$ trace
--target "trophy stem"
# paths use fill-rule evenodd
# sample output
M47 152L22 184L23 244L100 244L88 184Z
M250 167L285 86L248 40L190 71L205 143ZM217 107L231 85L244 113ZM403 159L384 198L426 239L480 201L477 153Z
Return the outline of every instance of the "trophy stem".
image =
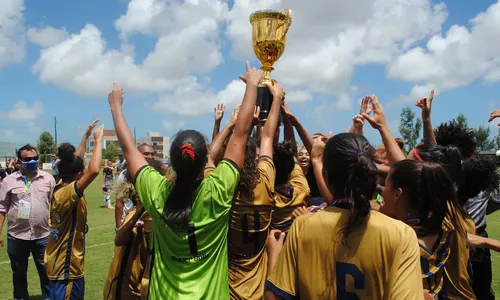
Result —
M272 81L270 74L272 73L270 72L274 70L274 68L272 66L264 64L261 68L261 69L263 72L263 76L261 82L262 85L267 82L271 83Z

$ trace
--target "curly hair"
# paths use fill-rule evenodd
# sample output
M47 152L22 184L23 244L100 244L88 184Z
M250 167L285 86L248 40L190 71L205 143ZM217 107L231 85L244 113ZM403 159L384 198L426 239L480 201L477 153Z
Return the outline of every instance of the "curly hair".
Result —
M472 156L476 153L477 146L476 137L473 129L464 127L455 120L444 123L441 123L434 131L437 143L442 146L454 145L459 148L461 153L464 158L468 158Z
M260 173L257 166L256 156L257 150L257 142L253 139L249 139L246 148L243 168L241 172L238 190L241 195L253 195L253 191L257 185L260 181Z

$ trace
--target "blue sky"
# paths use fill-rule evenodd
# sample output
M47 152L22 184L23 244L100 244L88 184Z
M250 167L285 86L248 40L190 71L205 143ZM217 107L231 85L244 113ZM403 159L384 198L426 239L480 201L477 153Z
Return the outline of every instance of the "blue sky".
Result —
M500 4L494 1L472 1L460 0L444 2L420 0L409 0L405 6L394 0L354 0L347 4L343 1L315 0L306 5L304 1L259 0L230 2L219 0L164 1L158 0L63 1L59 0L35 1L6 0L6 10L0 14L0 50L0 62L1 104L0 141L13 141L19 144L34 143L42 130L54 131L53 120L57 116L59 141L78 142L85 127L97 115L108 130L113 127L106 94L115 79L122 84L126 92L124 108L129 125L135 127L139 137L150 131L159 131L169 137L182 128L195 128L210 137L212 131L213 107L219 100L228 104L225 122L241 97L243 87L236 77L244 71L244 60L250 60L253 65L258 65L250 45L251 40L249 14L258 9L291 7L294 18L284 55L275 66L274 78L283 83L292 109L311 132L344 131L350 126L361 96L375 93L383 104L389 124L393 130L397 128L400 110L408 104L412 106L418 98L427 96L431 88L437 88L432 117L435 125L465 113L471 126L486 125L489 113L500 105L497 97L500 77L500 62L496 57L500 50ZM366 128L366 134L374 145L381 141L372 129Z

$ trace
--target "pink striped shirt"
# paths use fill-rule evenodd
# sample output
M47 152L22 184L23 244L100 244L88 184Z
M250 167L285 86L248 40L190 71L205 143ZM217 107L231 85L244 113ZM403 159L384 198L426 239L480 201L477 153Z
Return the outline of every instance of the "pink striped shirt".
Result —
M20 171L14 173L6 177L0 186L0 213L6 213L8 220L8 227L7 232L15 238L23 240L34 240L43 238L49 235L49 229L48 222L50 201L55 183L53 176L43 171L39 170L28 189L25 178ZM21 200L31 204L29 218L18 218L19 204Z

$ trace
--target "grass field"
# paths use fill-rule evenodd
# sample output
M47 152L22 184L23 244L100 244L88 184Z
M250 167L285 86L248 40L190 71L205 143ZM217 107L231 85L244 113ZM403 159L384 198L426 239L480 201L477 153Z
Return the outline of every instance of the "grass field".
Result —
M104 203L101 190L102 178L98 177L85 193L88 203L88 221L89 231L87 235L87 248L85 264L85 283L86 289L85 293L86 299L102 299L102 293L113 251L113 241L115 234L114 227L114 211L103 208ZM0 282L0 299L12 299L12 281L10 264L8 256L5 248L0 249L0 274L2 274ZM30 261L28 276L29 292L33 299L41 299L40 294L40 290L38 277L34 263ZM497 295L500 295L500 253L492 253L493 267L493 286ZM489 216L488 221L488 232L492 238L500 239L500 211ZM7 223L5 227L3 234L4 241L6 241L6 231Z

